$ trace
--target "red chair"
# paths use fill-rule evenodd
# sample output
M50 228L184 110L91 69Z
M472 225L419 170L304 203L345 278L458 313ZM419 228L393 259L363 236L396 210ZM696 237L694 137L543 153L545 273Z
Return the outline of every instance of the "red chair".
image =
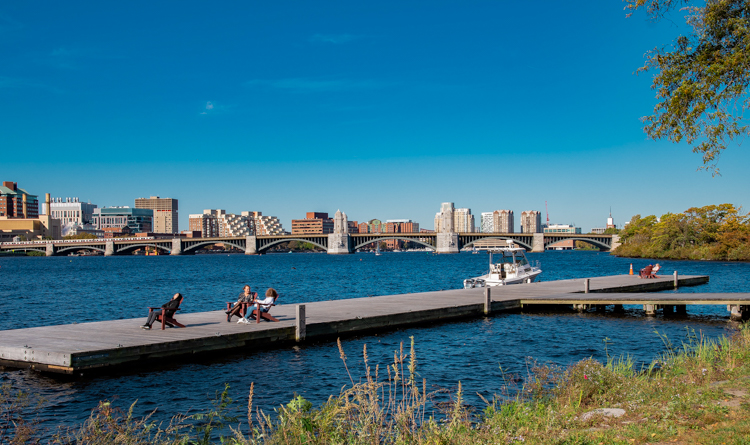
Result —
M653 265L648 265L648 266L644 268L639 271L639 277L642 278L656 278L656 277L653 273Z
M164 330L166 326L174 327L185 328L186 326L176 321L174 315L176 311L180 310L180 308L172 309L164 309L160 307L149 307L149 315L155 310L161 309L163 311L159 314L158 314L155 321L160 322L161 324L161 329Z
M256 319L256 323L260 323L261 318L273 322L279 322L279 320L272 316L271 316L269 312L271 307L275 306L275 302L279 297L277 296L272 303L266 304L254 303L258 304L258 308L252 310L250 317L254 317ZM266 308L265 312L260 309L262 308Z

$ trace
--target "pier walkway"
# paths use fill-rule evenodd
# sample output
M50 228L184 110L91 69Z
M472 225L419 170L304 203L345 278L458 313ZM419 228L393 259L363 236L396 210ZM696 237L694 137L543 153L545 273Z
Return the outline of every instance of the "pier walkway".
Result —
M275 344L377 331L386 329L472 317L535 305L557 305L572 306L581 310L592 308L602 309L605 305L642 304L647 313L660 309L678 312L688 304L714 304L729 305L735 317L743 315L742 311L750 307L750 294L646 293L674 288L675 277L667 276L656 279L640 279L636 276L623 275L536 283L492 288L488 294L484 288L452 290L316 302L297 305L280 305L273 308L272 314L281 321L245 324L227 323L224 311L178 314L176 318L188 328L160 330L155 323L153 330L145 331L139 328L145 318L106 321L0 331L0 365L66 374L81 374L88 371L118 368L162 358L238 349L251 350ZM708 276L679 276L678 286L700 285L708 282Z

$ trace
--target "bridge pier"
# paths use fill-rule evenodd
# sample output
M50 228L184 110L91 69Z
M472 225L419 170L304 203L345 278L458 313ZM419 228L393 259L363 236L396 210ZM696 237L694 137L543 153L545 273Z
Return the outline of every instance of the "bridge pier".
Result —
M621 245L620 238L620 236L615 234L613 234L611 240L610 252L614 250Z
M329 233L328 236L328 243L327 254L351 254L351 239L349 233Z
M182 240L179 238L176 238L172 239L172 248L170 252L170 255L181 255L183 254L182 245Z
M534 233L533 235L532 248L532 252L543 252L545 251L544 240L544 233Z
M245 255L256 255L257 253L257 240L256 236L246 236L245 239L246 240Z
M112 256L115 254L114 241L108 239L105 243L105 249L104 256Z
M436 251L438 253L459 253L460 249L459 244L458 234L454 232L442 233L436 233L436 242L437 246Z
M51 257L49 256L53 256L55 253L55 247L53 243L47 243L46 246L46 256Z

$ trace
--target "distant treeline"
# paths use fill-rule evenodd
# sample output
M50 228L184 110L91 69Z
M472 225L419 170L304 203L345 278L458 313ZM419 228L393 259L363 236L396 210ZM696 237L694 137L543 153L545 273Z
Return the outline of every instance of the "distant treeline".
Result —
M731 203L690 208L683 213L674 214L668 213L657 219L654 215L642 217L636 214L620 233L622 245L613 251L615 255L629 257L676 259L709 260L750 261L750 219L747 214L743 214L741 208L736 208Z

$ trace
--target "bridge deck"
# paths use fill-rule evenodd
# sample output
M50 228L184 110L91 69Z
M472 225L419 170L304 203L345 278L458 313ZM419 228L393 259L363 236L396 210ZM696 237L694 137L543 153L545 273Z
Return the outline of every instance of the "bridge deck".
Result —
M280 319L279 323L264 322L246 325L226 322L223 311L180 314L177 319L187 325L187 329L174 329L145 331L139 328L145 318L50 326L2 331L0 338L0 365L15 367L30 367L44 371L71 374L99 368L126 367L133 363L171 356L189 356L196 353L213 352L240 348L253 349L260 345L267 347L275 342L286 342L295 340L295 305L279 305L273 309L273 315ZM460 318L484 316L484 289L452 290L306 303L306 339L336 336ZM750 304L750 294L675 294L671 293L647 294L643 292L671 289L673 285L672 277L647 280L630 275L590 278L590 294L583 294L584 279L566 280L491 288L492 312L514 309L530 304L721 304ZM708 276L684 276L679 278L679 286L702 284L708 282Z

